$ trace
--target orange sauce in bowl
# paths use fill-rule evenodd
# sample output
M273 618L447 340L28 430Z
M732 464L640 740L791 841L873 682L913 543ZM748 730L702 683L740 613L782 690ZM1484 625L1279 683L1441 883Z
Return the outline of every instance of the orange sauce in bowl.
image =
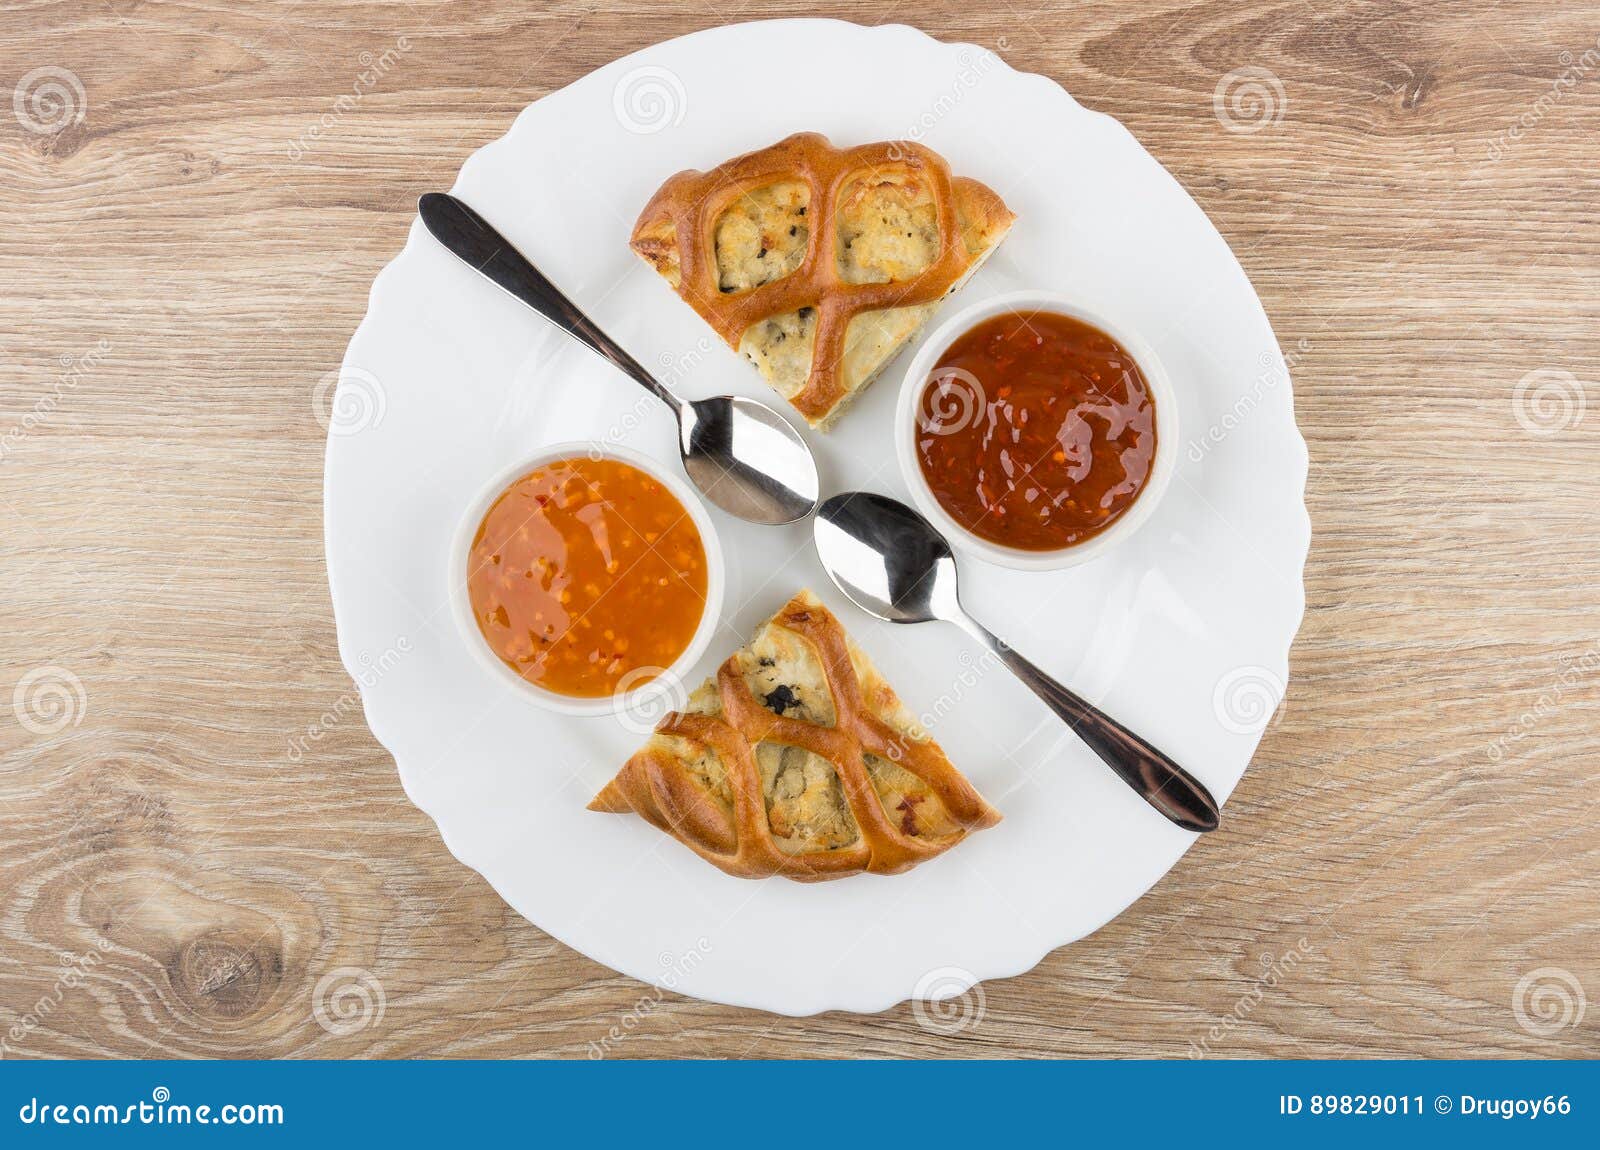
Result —
M493 652L523 678L559 695L600 699L642 685L673 663L691 643L706 605L707 567L705 548L693 518L670 490L645 472L619 460L576 458L542 464L511 484L488 509L475 535L468 563L468 594L475 621Z

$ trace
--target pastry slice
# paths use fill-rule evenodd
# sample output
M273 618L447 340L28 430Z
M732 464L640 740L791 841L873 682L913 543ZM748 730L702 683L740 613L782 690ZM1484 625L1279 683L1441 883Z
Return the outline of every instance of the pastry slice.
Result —
M589 806L594 811L638 814L732 876L752 878L780 875L803 881L825 880L860 873L897 874L954 846L970 832L991 826L1001 817L950 763L826 607L808 591L801 591L692 695L683 713L671 713Z
M911 142L886 142L839 150L817 133L802 133L704 172L686 171L671 177L645 206L630 243L732 347L744 354L813 427L823 427L847 405L919 331L945 296L960 288L1002 241L1015 217L996 193L976 180L954 177L939 154Z

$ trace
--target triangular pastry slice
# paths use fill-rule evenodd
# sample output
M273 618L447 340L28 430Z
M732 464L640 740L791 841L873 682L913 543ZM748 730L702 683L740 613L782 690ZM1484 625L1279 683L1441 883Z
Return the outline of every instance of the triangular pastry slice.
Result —
M691 696L683 712L666 715L655 732L590 804L590 810L638 814L732 876L752 878L781 875L806 882L863 873L897 874L956 845L970 832L994 825L1000 818L927 735L828 609L809 591L800 591Z
M728 344L751 360L774 388L816 428L832 420L920 330L945 296L957 290L993 252L1015 219L999 195L976 180L953 177L939 154L911 142L882 142L841 150L817 133L801 133L707 171L683 171L666 181L643 210L632 233L631 248L658 271Z

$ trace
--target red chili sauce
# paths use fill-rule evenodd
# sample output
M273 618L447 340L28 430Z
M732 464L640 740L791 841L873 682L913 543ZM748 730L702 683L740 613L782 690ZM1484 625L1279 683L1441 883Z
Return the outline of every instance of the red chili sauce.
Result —
M1133 505L1149 475L1156 449L1156 416L1150 390L1133 357L1106 333L1074 318L1051 312L1015 312L991 318L960 336L941 357L919 399L916 447L922 471L936 500L960 524L987 541L1024 551L1054 551L1082 542L1109 527Z

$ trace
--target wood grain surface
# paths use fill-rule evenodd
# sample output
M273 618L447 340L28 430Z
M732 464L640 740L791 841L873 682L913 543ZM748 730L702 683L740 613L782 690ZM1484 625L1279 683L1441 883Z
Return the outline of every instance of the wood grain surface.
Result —
M525 923L448 853L364 725L336 650L321 540L322 427L314 398L363 312L371 278L402 246L419 191L441 187L526 104L625 52L718 22L795 14L789 4L74 0L11 0L1 27L0 151L0 499L6 580L0 684L0 1036L5 1056L995 1056L1600 1056L1600 851L1600 611L1600 12L1592 4L1477 0L1446 4L1255 0L830 4L814 12L978 42L1121 120L1199 201L1240 256L1294 365L1297 415L1311 448L1308 608L1287 699L1223 820L1144 900L1099 933L968 999L952 1027L912 1010L792 1020L684 1000L607 971ZM400 36L409 48L357 101L340 99ZM300 755L292 742L314 723L325 732Z

